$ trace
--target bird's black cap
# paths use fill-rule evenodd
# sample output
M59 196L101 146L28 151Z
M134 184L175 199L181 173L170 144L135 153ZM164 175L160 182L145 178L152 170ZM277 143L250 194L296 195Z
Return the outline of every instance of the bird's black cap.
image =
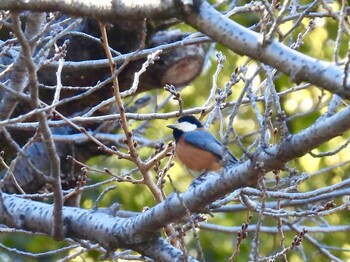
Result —
M199 120L195 117L192 115L185 115L187 116L183 116L178 119L178 120L179 123L184 122L188 122L192 124L195 124L198 128L202 128L203 126Z

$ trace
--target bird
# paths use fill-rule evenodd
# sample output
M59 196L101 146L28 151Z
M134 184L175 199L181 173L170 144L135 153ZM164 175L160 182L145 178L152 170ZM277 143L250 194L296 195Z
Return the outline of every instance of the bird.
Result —
M167 125L167 127L173 130L173 135L176 144L175 155L190 172L193 176L197 177L206 172L213 171L217 171L223 168L223 167L237 163L238 161L229 150L227 153L224 164L223 157L223 149L222 145L202 124L197 118L192 115L186 115L179 118L175 124Z

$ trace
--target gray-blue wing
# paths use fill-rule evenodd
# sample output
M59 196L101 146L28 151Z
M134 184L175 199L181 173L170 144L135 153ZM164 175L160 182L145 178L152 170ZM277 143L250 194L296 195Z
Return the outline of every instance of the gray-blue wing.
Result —
M183 139L188 143L194 146L210 152L217 156L220 159L222 159L222 144L209 132L205 130L196 130L194 131L188 132L183 135ZM238 161L232 154L229 150L228 153L228 160L230 163L234 163Z

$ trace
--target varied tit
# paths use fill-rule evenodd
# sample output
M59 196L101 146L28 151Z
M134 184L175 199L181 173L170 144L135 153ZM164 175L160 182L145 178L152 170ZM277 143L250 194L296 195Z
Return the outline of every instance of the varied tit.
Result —
M175 154L193 175L197 176L197 175L207 171L215 171L219 170L224 166L223 159L223 151L222 144L206 129L204 127L198 119L191 115L180 117L177 123L166 126L173 129L173 134L176 144ZM236 163L238 160L228 150L226 158L226 165L230 165Z

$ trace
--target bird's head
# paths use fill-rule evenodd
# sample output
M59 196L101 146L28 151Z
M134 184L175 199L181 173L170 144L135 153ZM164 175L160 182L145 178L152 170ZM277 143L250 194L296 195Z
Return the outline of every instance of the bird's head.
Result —
M176 143L178 140L184 133L193 131L199 128L203 128L203 126L199 120L193 116L191 115L187 115L178 119L178 121L174 124L169 125L166 127L173 129L173 135L175 139Z

